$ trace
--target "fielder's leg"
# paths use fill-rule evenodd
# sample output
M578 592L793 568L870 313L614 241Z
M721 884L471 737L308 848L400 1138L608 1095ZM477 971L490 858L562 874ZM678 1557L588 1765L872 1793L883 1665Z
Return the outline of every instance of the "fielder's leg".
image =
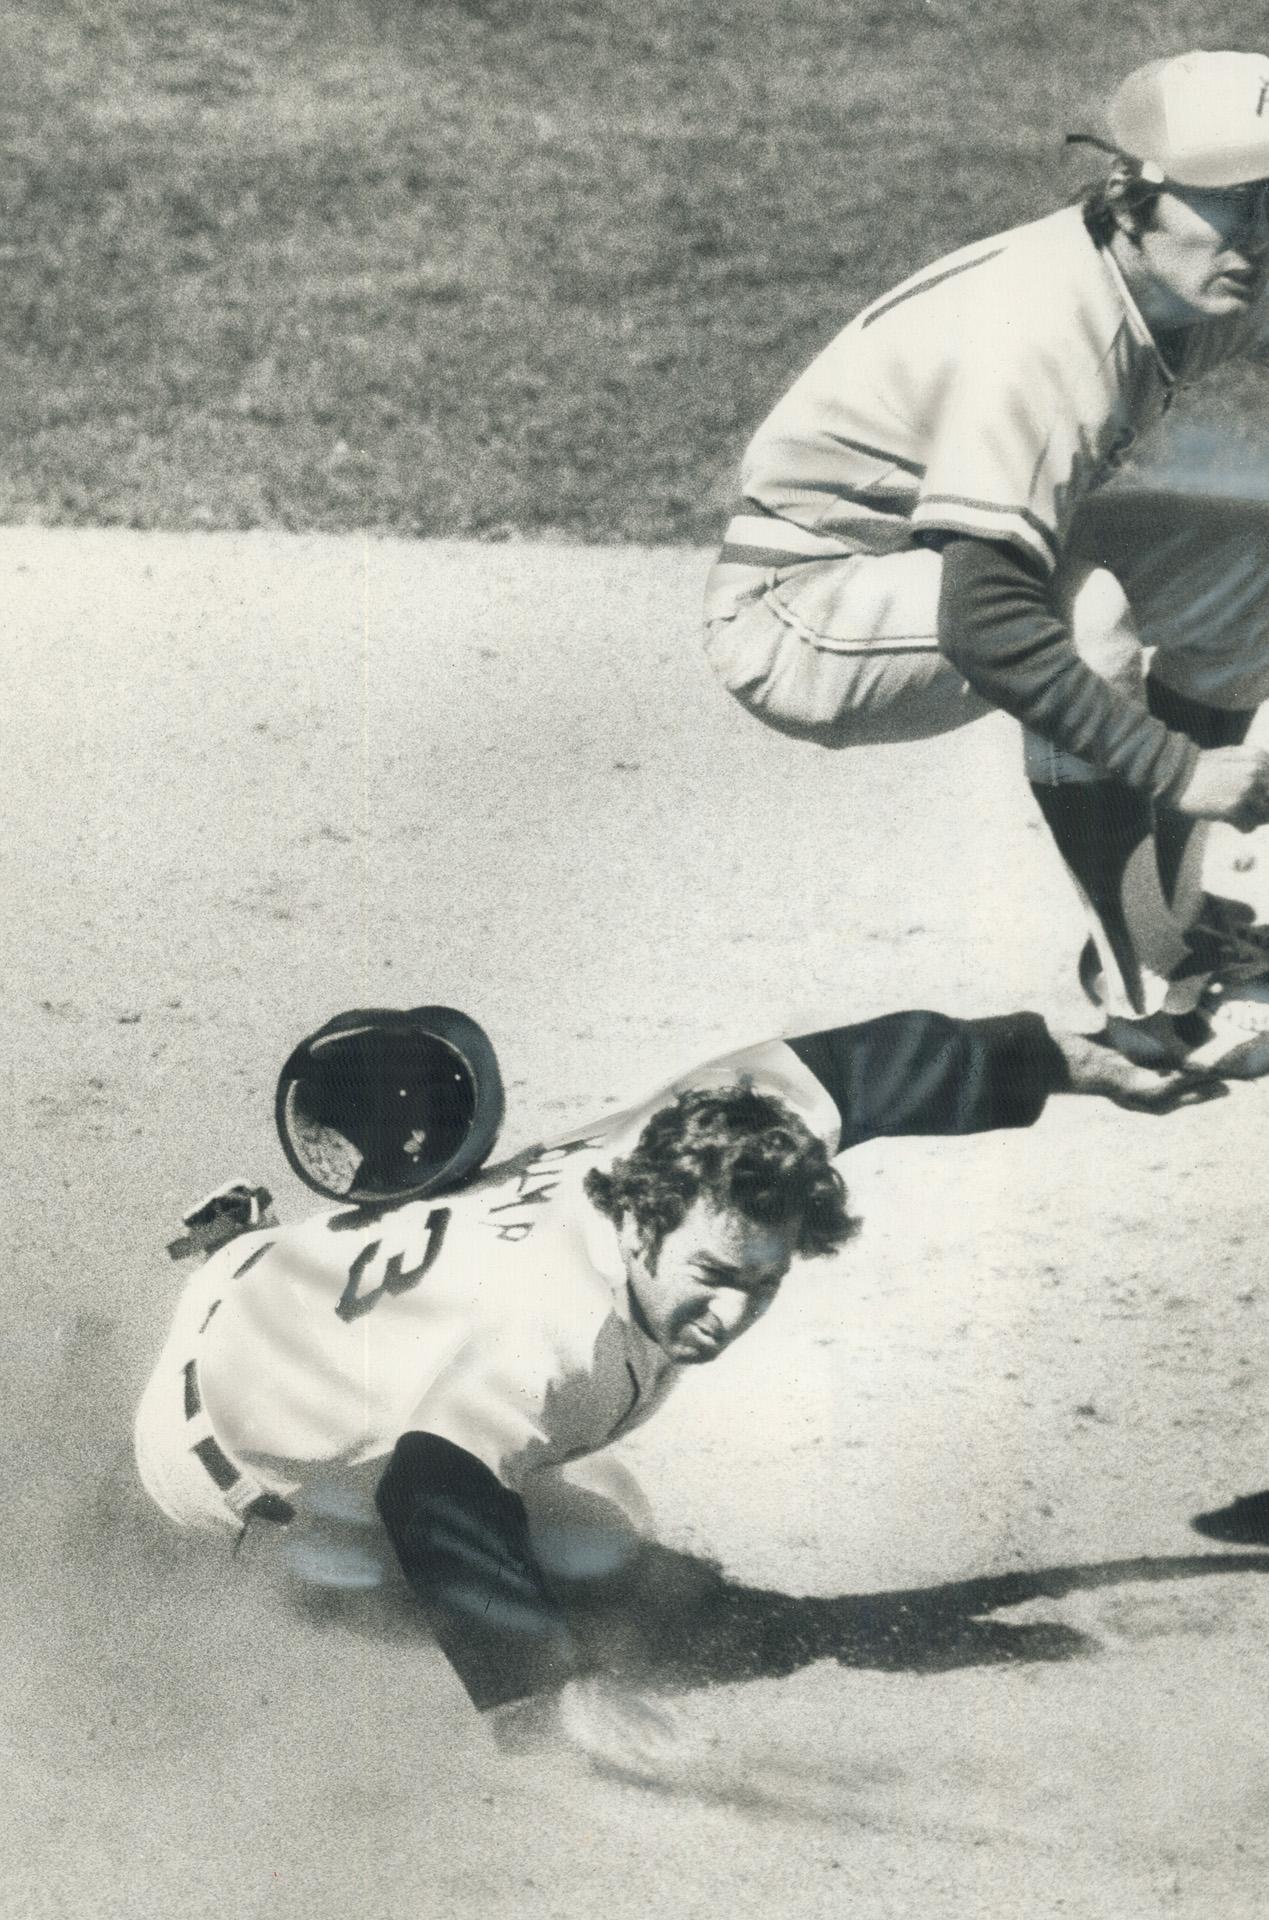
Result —
M1152 711L1206 748L1242 742L1257 709L1269 695L1269 499L1207 494L1179 473L1171 487L1104 495L1095 518L1093 536L1126 589L1142 643L1154 651L1147 687ZM1175 873L1178 896L1194 904L1194 919L1219 970L1245 974L1254 957L1245 934L1255 914L1241 903L1215 903L1202 890L1199 870L1206 832L1172 812L1160 811L1156 826L1164 877ZM1218 948L1223 940L1230 949L1223 959Z
M1186 931L1192 908L1164 878L1155 841L1151 801L1088 763L1031 733L1024 735L1025 767L1033 793L1088 913L1095 964L1081 972L1112 1023L1150 1020L1167 1010L1172 975L1187 957ZM1070 568L1058 587L1075 643L1087 664L1128 696L1145 701L1142 650L1123 591L1108 571Z
M1269 690L1269 505L1205 501L1181 495L1126 491L1092 498L1077 525L1065 588L1075 644L1090 665L1203 748L1234 744L1245 737L1255 707ZM1034 793L1090 915L1095 965L1080 971L1129 1045L1138 1037L1147 1053L1156 1039L1167 1046L1214 976L1262 970L1265 963L1238 936L1237 921L1254 917L1233 902L1218 916L1201 882L1207 825L1150 804L1095 769L1032 738L1027 741L1027 767ZM1141 677L1144 646L1155 649L1149 677Z
M1172 808L1156 807L1154 818L1158 863L1164 889L1185 921L1195 972L1218 970L1230 956L1222 949L1238 939L1240 928L1249 928L1254 920L1254 909L1234 901L1215 902L1203 885L1203 861L1211 824L1182 814ZM1239 745L1246 739L1255 710L1227 710L1209 706L1169 689L1152 670L1147 676L1146 691L1151 712L1173 730L1184 732L1202 749Z
M992 711L991 705L970 689L938 648L937 620L942 560L933 550L913 549L887 555L857 555L804 561L785 568L735 567L721 562L711 574L706 596L707 658L728 689L746 709L776 731L832 749L915 741L952 731Z

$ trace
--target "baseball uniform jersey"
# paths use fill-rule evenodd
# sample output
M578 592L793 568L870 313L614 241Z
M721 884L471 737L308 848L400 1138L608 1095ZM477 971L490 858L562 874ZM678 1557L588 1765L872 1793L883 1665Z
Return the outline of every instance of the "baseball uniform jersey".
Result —
M154 1499L180 1524L229 1530L260 1492L300 1507L311 1479L381 1464L402 1432L420 1425L462 1447L511 1488L530 1474L603 1446L646 1418L674 1382L674 1368L631 1319L615 1229L582 1194L585 1173L629 1148L649 1114L682 1085L727 1084L742 1075L789 1104L835 1152L839 1117L826 1091L785 1044L777 1042L732 1054L580 1135L535 1149L446 1200L413 1202L384 1212L339 1208L290 1227L241 1236L212 1258L189 1284L138 1419L138 1464ZM188 1444L191 1424L237 1471L231 1504Z
M1095 245L1076 206L948 254L865 309L822 351L774 408L748 447L742 466L742 494L760 510L732 521L721 558L730 565L781 565L800 555L895 552L910 546L918 533L936 530L1008 541L1051 574L1082 498L1103 483L1168 406L1176 387L1258 343L1266 324L1263 309L1198 324L1168 337L1166 359L1142 318L1109 251Z
M739 1051L693 1071L647 1102L518 1159L461 1192L377 1212L337 1208L294 1226L243 1235L216 1254L188 1285L136 1420L136 1453L143 1484L171 1519L182 1526L236 1532L246 1514L288 1521L315 1480L371 1472L388 1534L441 1642L478 1706L490 1706L559 1680L576 1661L559 1609L536 1568L520 1494L533 1476L604 1447L648 1418L669 1393L679 1371L636 1320L616 1229L585 1196L584 1175L632 1148L648 1117L684 1087L748 1085L783 1102L820 1138L829 1154L879 1134L965 1132L1030 1124L1064 1076L1060 1055L1035 1015L968 1023L914 1012Z

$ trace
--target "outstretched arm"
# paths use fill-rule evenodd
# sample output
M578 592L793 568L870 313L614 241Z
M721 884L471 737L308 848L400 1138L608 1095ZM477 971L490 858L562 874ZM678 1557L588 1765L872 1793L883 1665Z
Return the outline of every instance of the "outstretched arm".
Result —
M1182 1073L1159 1074L1130 1062L1088 1036L1052 1031L1038 1015L1028 1013L978 1020L959 1020L934 1012L913 1010L793 1039L787 1043L826 1089L841 1115L841 1150L881 1136L966 1134L1032 1125L1054 1092L1094 1094L1138 1110L1161 1112L1214 1094L1222 1084L1208 1077Z

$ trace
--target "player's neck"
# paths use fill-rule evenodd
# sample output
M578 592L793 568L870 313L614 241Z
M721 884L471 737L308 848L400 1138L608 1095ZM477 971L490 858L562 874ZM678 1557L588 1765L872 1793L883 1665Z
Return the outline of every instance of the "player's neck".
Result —
M1151 271L1138 244L1130 234L1118 230L1109 241L1107 250L1115 260L1125 285L1141 316L1157 342L1161 335L1173 332L1193 324L1200 317Z

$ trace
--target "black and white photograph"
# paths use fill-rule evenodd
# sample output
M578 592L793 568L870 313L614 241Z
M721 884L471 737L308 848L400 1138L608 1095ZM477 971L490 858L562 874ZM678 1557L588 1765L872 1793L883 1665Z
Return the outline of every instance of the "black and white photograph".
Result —
M1226 0L632 0L28 0L4 13L0 723L5 1021L3 1446L8 1465L2 1913L28 1920L719 1920L1254 1920L1266 1910L1269 1644L1269 711L1269 23Z

